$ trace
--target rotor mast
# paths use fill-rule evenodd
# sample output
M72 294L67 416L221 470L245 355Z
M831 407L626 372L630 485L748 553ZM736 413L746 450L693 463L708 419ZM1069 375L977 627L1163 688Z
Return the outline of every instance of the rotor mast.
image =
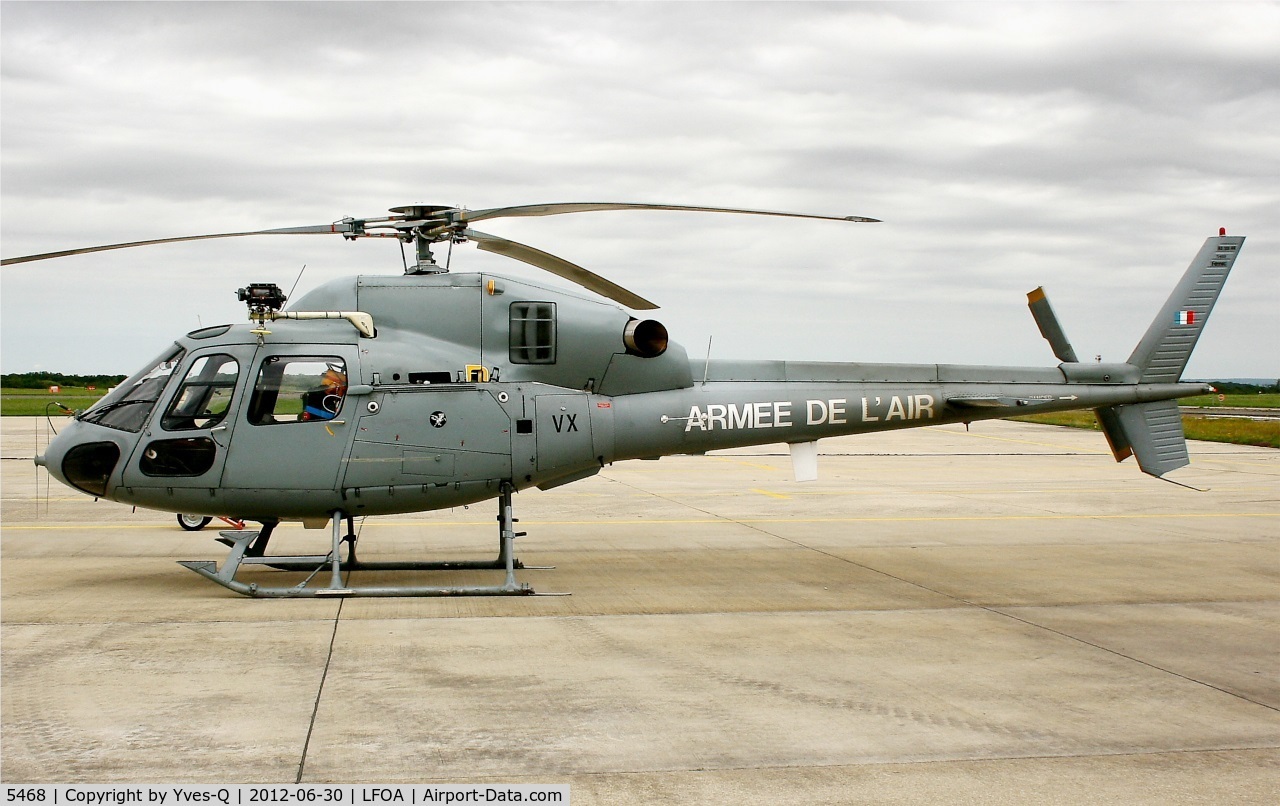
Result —
M448 212L456 212L458 208L433 205L411 205L392 208L390 212L400 214L387 219L398 232L399 236L404 243L414 243L415 262L405 267L405 275L439 274L447 272L447 268L438 265L431 250L432 244L447 240L459 243L466 240L458 234L454 220Z

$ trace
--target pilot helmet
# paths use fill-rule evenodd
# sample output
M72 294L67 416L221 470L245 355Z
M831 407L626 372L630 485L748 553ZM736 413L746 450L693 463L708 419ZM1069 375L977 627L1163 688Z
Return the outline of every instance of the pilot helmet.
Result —
M339 367L331 366L322 374L322 382L324 390L331 394L345 394L347 387L347 376Z

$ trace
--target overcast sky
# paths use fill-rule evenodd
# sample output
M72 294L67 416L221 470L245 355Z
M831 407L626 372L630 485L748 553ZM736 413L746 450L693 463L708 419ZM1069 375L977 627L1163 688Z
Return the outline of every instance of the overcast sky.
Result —
M1280 374L1280 10L1277 4L445 3L6 3L0 4L0 223L5 257L102 243L322 223L414 202L487 207L544 202L621 201L742 207L882 218L885 224L855 224L699 214L614 212L487 222L483 229L558 254L656 301L673 338L700 359L713 335L712 357L1040 365L1057 363L1026 308L1025 292L1043 284L1079 355L1124 361L1202 242L1220 228L1250 237L1188 369L1187 377L1275 377ZM289 288L305 263L298 294L337 276L401 271L395 242L317 237L255 237L116 251L6 267L0 275L3 371L131 372L188 329L245 318L234 289L263 280ZM532 268L464 246L454 253L453 269L536 277Z

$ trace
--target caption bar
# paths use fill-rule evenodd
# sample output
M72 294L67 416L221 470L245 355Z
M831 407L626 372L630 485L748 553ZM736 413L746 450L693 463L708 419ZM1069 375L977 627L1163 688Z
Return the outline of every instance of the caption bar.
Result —
M28 806L131 806L138 804L149 806L252 806L256 804L303 804L355 806L397 806L508 803L570 805L570 786L566 784L368 785L298 784L294 785L225 785L221 786L139 785L3 785L4 803Z

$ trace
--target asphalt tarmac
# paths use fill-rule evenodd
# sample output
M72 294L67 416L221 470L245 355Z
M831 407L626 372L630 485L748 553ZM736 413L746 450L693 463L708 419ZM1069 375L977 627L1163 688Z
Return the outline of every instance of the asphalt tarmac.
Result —
M557 568L520 573L537 590L572 596L468 599L253 600L241 598L176 565L178 559L223 559L215 529L183 533L172 517L79 496L38 472L29 458L47 438L43 419L4 417L0 614L0 775L6 783L569 782L574 804L685 803L1275 803L1280 792L1280 450L1192 442L1193 465L1173 475L1198 491L1155 480L1111 459L1100 433L1003 421L822 441L819 482L795 485L783 446L619 464L582 483L515 497L523 561ZM369 519L360 525L362 560L484 558L496 551L495 509L486 504L452 511ZM361 584L501 582L499 572L367 574ZM329 535L283 526L272 549L324 552Z

